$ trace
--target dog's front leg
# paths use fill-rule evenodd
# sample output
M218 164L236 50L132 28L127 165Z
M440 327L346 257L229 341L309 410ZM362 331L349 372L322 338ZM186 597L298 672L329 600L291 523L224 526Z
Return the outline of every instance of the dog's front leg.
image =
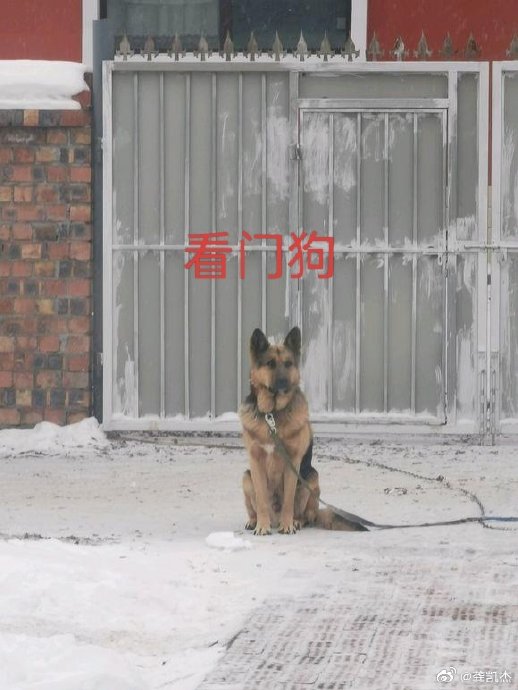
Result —
M289 467L285 465L283 478L284 486L283 501L279 529L278 531L283 534L294 534L300 526L294 520L294 505L297 482L297 477ZM299 463L294 466L298 467Z
M270 511L269 504L268 485L265 462L266 455L260 447L254 446L250 452L250 466L253 486L254 488L256 501L257 523L254 530L254 534L259 535L266 535L271 534Z

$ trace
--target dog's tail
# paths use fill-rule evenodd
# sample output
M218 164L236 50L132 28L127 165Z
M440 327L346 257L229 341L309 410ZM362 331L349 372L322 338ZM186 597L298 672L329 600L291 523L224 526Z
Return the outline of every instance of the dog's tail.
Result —
M357 522L350 521L335 512L330 508L326 508L322 509L318 509L316 517L316 525L324 529L336 531L368 531L366 527Z

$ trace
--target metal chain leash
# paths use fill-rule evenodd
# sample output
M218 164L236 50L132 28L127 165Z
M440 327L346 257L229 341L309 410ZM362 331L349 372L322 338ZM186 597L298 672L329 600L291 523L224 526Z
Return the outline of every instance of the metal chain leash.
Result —
M295 474L300 482L318 502L330 509L334 513L349 523L358 531L418 528L422 527L445 526L472 523L481 523L484 527L495 529L486 524L486 522L500 522L511 523L518 522L518 516L485 516L485 510L480 500L472 493L460 487L459 490L477 503L482 515L451 520L410 524L379 524L343 510L324 501L312 488L294 465L284 444L277 434L275 419L272 413L265 413L265 420L273 440L276 449L289 469ZM380 463L362 463L368 465L373 465L391 471L397 471L426 481L441 481L444 485L453 490L453 486L443 478L432 478L419 475L406 470L399 470ZM360 462L347 459L351 462Z

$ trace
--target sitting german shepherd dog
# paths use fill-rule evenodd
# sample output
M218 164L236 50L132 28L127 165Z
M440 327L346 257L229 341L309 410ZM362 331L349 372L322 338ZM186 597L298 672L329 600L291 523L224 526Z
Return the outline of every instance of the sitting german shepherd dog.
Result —
M299 387L300 377L299 366L301 346L301 335L299 327L293 327L282 344L270 344L263 332L258 328L254 330L250 342L251 370L250 374L251 392L239 409L243 430L243 440L249 456L250 468L243 475L243 486L245 503L249 518L245 526L257 535L269 535L272 528L278 528L279 533L292 534L305 525L317 525L326 529L355 530L348 524L328 509L324 510L319 509L319 488L318 473L311 465L313 441L307 400ZM273 415L278 438L284 445L293 465L311 488L311 492L300 481L276 450L265 415L269 413Z

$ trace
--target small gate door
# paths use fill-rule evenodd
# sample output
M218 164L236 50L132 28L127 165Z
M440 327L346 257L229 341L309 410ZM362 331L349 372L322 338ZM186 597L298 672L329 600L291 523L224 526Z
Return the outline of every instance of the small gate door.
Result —
M302 278L298 308L306 347L303 372L305 386L317 419L356 417L360 420L379 418L433 424L445 424L446 320L446 275L447 109L375 108L315 107L308 101L300 111L301 170L299 216L301 230L334 237L334 278L322 281L313 273Z

